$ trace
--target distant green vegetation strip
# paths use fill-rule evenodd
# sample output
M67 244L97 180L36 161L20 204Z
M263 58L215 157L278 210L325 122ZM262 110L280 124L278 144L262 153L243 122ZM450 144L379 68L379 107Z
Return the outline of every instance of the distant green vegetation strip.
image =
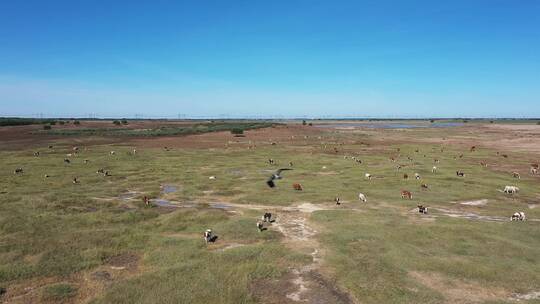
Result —
M22 118L10 118L0 117L0 126L14 126L23 125L42 124L46 124L56 121L53 119L42 119Z
M66 129L60 129L44 130L36 132L37 134L76 136L147 136L151 137L156 136L165 136L184 135L205 133L212 132L238 130L247 130L271 127L278 124L275 123L263 122L244 122L240 123L208 123L185 126L164 127L149 129L110 128L88 128Z

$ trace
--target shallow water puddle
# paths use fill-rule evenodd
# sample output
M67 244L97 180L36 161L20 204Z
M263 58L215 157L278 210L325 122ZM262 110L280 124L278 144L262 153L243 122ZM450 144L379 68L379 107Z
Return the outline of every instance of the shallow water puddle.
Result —
M178 190L176 186L172 185L162 185L161 188L161 192L165 194L172 193L176 192Z

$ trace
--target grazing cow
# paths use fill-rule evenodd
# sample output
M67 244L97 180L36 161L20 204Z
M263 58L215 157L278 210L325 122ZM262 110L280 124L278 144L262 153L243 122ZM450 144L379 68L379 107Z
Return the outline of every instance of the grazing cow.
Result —
M461 154L460 153L459 158L463 158L463 156L465 155Z
M486 162L481 161L480 164L481 166L486 167L488 166Z
M32 154L36 157L39 157L40 156L40 152L38 151L37 151Z
M259 232L262 232L263 230L263 222L259 221L257 221L256 225Z
M294 183L293 185L293 189L298 191L302 191L303 189L302 185L298 183Z
M212 241L214 237L211 229L207 229L204 233L204 238L206 243L210 242Z
M210 180L214 180L218 178L215 176L210 176L209 178Z
M65 160L64 158L64 163L69 164L72 162L70 160L66 158Z
M415 152L418 153L419 153L419 149L416 149Z
M394 157L390 157L391 162L396 162L396 159Z
M402 190L401 193L401 198L405 198L412 199L412 194L411 192L406 190Z
M505 188L503 190L504 193L510 194L514 194L518 192L519 192L519 188L515 186L505 186Z
M336 202L336 205L340 205L341 203L340 198L339 197L335 197L334 201Z
M435 164L436 163L439 163L441 161L438 159L434 159Z
M265 212L262 218L264 222L271 222L271 220L272 214L268 212Z
M46 178L51 177L47 174L45 174L44 177Z
M355 161L360 164L362 163L362 160L358 159L355 160Z
M143 202L144 202L146 206L150 205L150 199L146 196L143 197Z
M363 202L367 202L367 198L366 197L363 193L359 193L358 197L360 201L361 200Z
M507 154L503 154L501 155L505 158L508 158L508 155Z
M275 164L275 160L270 158L269 157L268 162L270 165L274 165Z
M78 181L77 177L74 177L72 181L74 185L75 184L78 184L79 183L79 179Z
M426 214L428 213L428 207L421 205L417 205L419 212L419 213Z
M293 162L289 162L289 167L293 167Z
M115 151L110 151L110 155L115 155Z
M476 151L476 146L472 146L470 149L470 152L472 152Z
M430 187L426 184L421 184L421 188L423 189L427 189Z
M73 150L75 152L76 152L80 149L77 147L73 147L72 151Z
M90 162L88 161L90 160L86 159L83 161L85 165L86 164Z
M399 164L396 168L396 170L399 170L397 171L401 170L402 166L400 165Z
M521 179L520 178L520 174L517 172L512 172L512 176L515 178Z
M459 177L464 177L465 175L465 173L461 171L456 171L456 175Z
M102 168L100 169L99 169L95 172L98 174L104 174L105 172L106 171Z
M133 149L132 152L133 155L137 154L137 150L135 149Z
M68 157L71 157L75 154L69 153L65 155Z
M53 145L49 145L48 147L49 149L53 149Z
M403 177L403 179L408 179L408 174L404 174Z
M420 178L421 180L421 176L417 173L415 173L415 179L419 180Z
M531 167L530 172L531 174L536 175L538 174L539 170L536 168Z
M22 174L23 173L23 169L21 168L16 168L14 171L15 174Z
M436 166L433 166L432 169L432 173L436 173L438 169Z
M510 217L511 221L522 221L526 220L525 213L523 212L516 212Z
M371 174L367 173L365 173L365 178L368 178L366 179L371 180L372 176Z

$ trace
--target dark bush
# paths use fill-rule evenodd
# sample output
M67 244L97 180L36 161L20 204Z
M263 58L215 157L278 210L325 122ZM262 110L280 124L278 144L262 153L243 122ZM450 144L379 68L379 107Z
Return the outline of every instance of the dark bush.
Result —
M76 120L73 122L75 125L80 125L80 121Z
M52 129L51 125L43 125L43 129L46 130L51 130Z
M307 124L305 120L303 120L302 123L302 125L306 126L305 125Z
M114 119L113 124L118 125L122 124L121 123L120 121L116 120L115 121Z
M60 125L64 125L66 123L64 121L60 121L58 122Z
M129 122L125 119L122 119L121 122L122 124L127 125L128 123Z
M238 135L242 135L244 134L244 130L240 128L234 128L230 130L231 134Z

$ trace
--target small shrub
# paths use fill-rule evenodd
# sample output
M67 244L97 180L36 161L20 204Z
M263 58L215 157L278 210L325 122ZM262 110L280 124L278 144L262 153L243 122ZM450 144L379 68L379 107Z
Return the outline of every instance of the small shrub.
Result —
M77 289L68 284L67 284L59 283L61 284L57 284L49 286L48 286L44 289L43 294L42 296L44 300L54 300L58 301L70 298L76 295L77 291Z
M539 122L538 120L537 125L540 125L540 121Z
M302 123L302 125L306 126L305 125L307 124L305 120L303 120Z
M113 124L118 126L119 124L120 126L121 122L117 120L115 120L114 119Z
M433 119L431 119L430 122L433 123L436 121Z
M60 125L64 125L66 123L64 121L60 121L58 122Z
M56 121L52 121L51 120L50 125L56 125Z
M307 125L312 126L313 126L313 124L311 122Z
M463 123L468 123L468 120L463 120Z
M230 130L231 134L238 135L242 135L244 134L244 130L240 128L234 128Z
M128 123L129 122L125 119L122 119L121 122L122 124L127 125Z
M493 124L495 122L492 120L490 120L490 123Z
M80 121L76 120L72 123L74 123L74 125L80 125Z
M52 129L51 125L44 125L43 128L45 130L51 130Z

